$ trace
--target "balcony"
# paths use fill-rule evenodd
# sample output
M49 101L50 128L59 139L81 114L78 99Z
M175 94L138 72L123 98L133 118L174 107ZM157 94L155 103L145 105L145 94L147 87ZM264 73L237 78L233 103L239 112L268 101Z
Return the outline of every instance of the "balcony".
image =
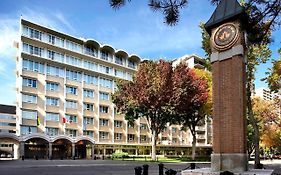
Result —
M89 55L95 57L97 57L97 53L95 51L89 50L86 49L84 52L84 54Z
M128 64L128 67L134 69L136 69L136 65L134 64Z
M123 65L123 61L121 60L115 60L115 63L121 65Z

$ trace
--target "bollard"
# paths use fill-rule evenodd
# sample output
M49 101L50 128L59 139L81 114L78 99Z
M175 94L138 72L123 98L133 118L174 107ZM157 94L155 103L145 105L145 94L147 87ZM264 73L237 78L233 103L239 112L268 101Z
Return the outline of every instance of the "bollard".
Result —
M177 173L178 172L172 169L168 169L165 173L165 175L176 175Z
M142 167L136 167L134 168L135 170L135 175L142 175Z
M36 154L35 159L36 160L38 160L38 156Z
M221 172L220 175L233 175L235 174L229 171L223 171L225 172Z
M144 166L143 164L143 175L148 175L148 171L149 165L145 164Z
M159 175L164 175L164 164L160 163L159 165L158 163L159 169Z
M190 167L192 170L196 168L196 164L194 163L190 163Z
M21 159L22 157L22 161L24 161L25 157L24 159L24 155L22 155Z
M258 164L254 167L257 169L263 169L263 167L264 169L263 164L259 163L261 164Z

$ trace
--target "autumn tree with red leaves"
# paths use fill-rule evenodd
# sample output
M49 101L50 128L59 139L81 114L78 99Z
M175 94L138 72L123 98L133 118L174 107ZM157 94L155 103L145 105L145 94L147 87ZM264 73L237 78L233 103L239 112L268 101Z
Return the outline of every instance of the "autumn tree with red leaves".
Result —
M156 160L156 142L160 133L163 131L167 124L170 124L183 122L183 126L188 126L190 122L198 122L202 112L200 110L202 106L207 100L208 96L206 82L202 79L198 78L193 70L190 69L183 65L181 65L173 70L171 63L160 60L159 62L145 61L140 64L137 73L132 81L119 80L118 85L118 90L112 95L114 103L119 111L125 114L125 118L130 121L133 121L139 118L146 118L152 136L152 160Z
M124 81L120 81L118 84L118 89L113 96L113 101L118 109L125 114L125 118L130 121L133 121L141 117L146 119L150 129L152 136L152 160L156 160L156 141L160 132L164 129L166 125L171 119L171 112L170 100L172 96L172 72L173 72L171 63L160 60L159 62L147 61L142 62L139 66L138 70L132 82Z
M196 137L196 126L198 126L200 122L204 122L205 117L211 113L211 108L212 104L208 103L208 96L209 98L208 89L208 85L206 80L198 76L194 70L189 68L185 64L181 64L175 68L173 76L173 97L171 102L174 107L175 113L179 120L178 124L182 125L184 128L188 128L190 130L192 137L192 160L195 160L196 142L197 138Z

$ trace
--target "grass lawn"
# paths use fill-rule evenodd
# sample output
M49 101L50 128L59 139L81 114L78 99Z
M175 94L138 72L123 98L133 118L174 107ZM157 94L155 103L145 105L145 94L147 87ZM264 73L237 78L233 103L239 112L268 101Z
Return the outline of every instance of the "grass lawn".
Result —
M175 158L161 157L157 157L157 162L170 163L175 163L188 162L192 162L191 158L187 157L179 158L181 157ZM117 160L130 161L135 161L148 162L152 162L152 161L151 157L142 157L128 156L130 157L118 158L113 158L113 160ZM210 160L210 158L203 157L205 158L196 158L195 162L209 162Z

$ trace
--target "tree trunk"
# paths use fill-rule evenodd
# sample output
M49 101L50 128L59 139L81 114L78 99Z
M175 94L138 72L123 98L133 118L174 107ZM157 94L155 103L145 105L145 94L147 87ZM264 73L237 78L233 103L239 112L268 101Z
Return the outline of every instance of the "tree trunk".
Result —
M152 144L151 142L152 146L152 152L151 153L152 161L156 161L156 134L154 130L152 130Z
M196 139L197 141L196 137L196 133L194 134L192 134L193 139L192 137L193 140L192 141L192 160L195 160L196 154Z
M253 85L253 81L251 78L248 82L247 89L247 102L248 114L250 122L253 127L254 131L254 138L253 143L254 141L255 158L255 169L260 163L260 151L259 146L260 138L259 129L257 123L257 121L254 116L252 106L252 101L251 97L252 93L251 92ZM250 76L252 75L247 75Z

